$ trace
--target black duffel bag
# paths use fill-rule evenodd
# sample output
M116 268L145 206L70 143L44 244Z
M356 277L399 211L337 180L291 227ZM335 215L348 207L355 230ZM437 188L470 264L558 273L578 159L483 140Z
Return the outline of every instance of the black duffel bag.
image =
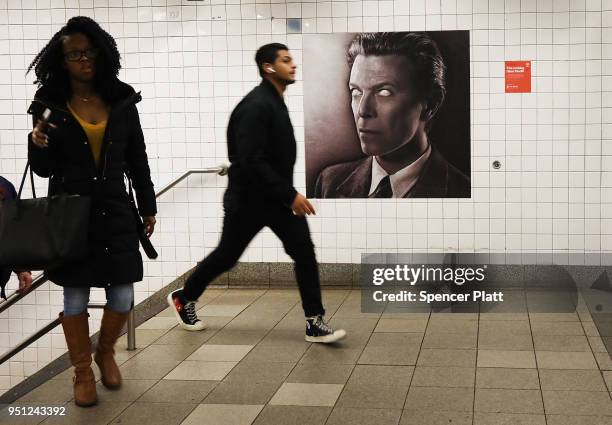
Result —
M85 258L88 253L88 233L91 203L91 198L86 196L62 194L40 198L36 198L32 171L30 171L33 199L20 199L29 167L29 161L24 172L16 199L11 199L0 202L0 269L23 270L47 270L58 266Z

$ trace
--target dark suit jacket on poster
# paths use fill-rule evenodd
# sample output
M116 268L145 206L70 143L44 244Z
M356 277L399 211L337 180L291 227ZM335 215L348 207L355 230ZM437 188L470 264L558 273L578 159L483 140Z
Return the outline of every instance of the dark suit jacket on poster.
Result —
M471 198L471 186L470 179L445 159L432 144L432 153L415 185L407 194L405 198ZM371 184L372 157L366 157L359 160L332 165L325 168L318 177L315 186L315 198L367 198Z

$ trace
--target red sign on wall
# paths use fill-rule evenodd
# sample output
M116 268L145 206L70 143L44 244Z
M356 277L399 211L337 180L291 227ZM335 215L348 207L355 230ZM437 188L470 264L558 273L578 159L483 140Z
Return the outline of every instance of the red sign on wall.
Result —
M531 61L505 61L505 93L531 93Z

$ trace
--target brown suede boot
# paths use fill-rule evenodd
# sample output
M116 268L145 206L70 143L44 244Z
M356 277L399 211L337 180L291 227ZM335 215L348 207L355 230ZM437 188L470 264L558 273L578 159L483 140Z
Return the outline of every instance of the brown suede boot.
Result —
M60 312L60 319L64 332L69 352L70 359L72 364L75 368L73 380L74 384L74 394L75 404L82 407L91 406L97 403L97 399L96 386L94 374L91 368L91 347L89 334L88 317L87 311L77 315L65 316Z
M120 388L122 381L120 371L114 359L114 346L121 330L127 319L129 313L117 313L105 307L101 325L99 339L94 359L100 369L102 378L101 378L103 385L109 389L116 389Z

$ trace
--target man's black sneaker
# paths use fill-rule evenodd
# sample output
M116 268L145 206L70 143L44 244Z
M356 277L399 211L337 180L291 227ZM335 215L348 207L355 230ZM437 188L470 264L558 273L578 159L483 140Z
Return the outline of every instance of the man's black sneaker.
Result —
M186 330L193 331L197 331L205 329L204 323L198 319L195 308L195 302L186 301L182 295L183 290L181 288L170 293L167 297L167 301L171 308L181 327Z
M340 329L334 331L323 319L321 315L306 319L306 335L305 340L309 342L330 343L337 341L345 337L346 333L344 330Z

